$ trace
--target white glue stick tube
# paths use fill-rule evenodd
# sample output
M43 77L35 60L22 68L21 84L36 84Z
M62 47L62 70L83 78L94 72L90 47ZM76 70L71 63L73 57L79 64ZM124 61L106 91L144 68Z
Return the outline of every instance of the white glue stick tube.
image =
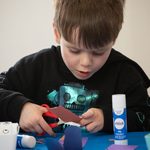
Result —
M34 136L26 135L22 134L24 135L17 135L17 147L20 148L34 148L36 144L36 140Z
M114 144L119 145L126 145L128 144L127 135L127 125L126 108L126 98L124 94L114 94L116 95L112 95L112 102L113 118L114 134L115 141L114 139Z

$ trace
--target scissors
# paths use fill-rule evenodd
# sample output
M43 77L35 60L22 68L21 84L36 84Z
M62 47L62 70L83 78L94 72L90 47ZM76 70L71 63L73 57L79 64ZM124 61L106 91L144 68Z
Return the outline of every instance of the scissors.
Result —
M80 127L80 124L72 121L73 120L67 120L67 122L62 120L62 119L52 112L49 106L50 105L44 104L40 105L48 109L48 111L47 112L43 114L43 117L47 123L48 123L51 128L54 128L62 124L71 125L77 126Z

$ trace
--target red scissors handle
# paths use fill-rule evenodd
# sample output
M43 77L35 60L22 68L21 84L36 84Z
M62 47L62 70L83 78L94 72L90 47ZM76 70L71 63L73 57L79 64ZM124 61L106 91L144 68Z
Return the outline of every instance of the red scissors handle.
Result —
M52 118L56 118L57 119L59 117L50 111L50 107L46 104L42 104L41 106L46 107L49 111L43 114L44 116L48 116Z
M58 126L57 122L59 121L58 116L51 112L50 109L49 105L45 104L40 105L44 107L45 107L50 111L48 111L42 115L44 116L42 117L49 118L49 119L50 120L54 119L56 121L53 123L49 123L49 121L48 121L49 126L52 128L54 128Z
M58 115L56 115L50 111L50 109L49 105L45 104L42 104L41 106L46 108L49 110L45 113L43 113L43 117L50 127L53 128L57 127L59 125L57 123L59 120L57 116ZM42 136L46 133L44 132L40 134L37 135ZM53 119L53 123L52 121Z

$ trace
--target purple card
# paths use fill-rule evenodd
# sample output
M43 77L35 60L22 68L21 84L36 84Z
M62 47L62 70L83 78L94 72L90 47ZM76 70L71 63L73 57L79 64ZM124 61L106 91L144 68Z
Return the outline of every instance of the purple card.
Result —
M106 149L109 150L134 150L139 146L135 145L117 145L113 144L111 145Z

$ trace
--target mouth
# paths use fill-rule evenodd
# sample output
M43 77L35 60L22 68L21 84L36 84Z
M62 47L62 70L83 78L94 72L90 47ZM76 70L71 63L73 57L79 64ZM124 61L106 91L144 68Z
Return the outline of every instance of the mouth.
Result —
M80 73L85 74L89 74L91 72L87 71L79 71Z
M77 71L77 75L81 78L85 78L89 77L90 73L89 71Z

